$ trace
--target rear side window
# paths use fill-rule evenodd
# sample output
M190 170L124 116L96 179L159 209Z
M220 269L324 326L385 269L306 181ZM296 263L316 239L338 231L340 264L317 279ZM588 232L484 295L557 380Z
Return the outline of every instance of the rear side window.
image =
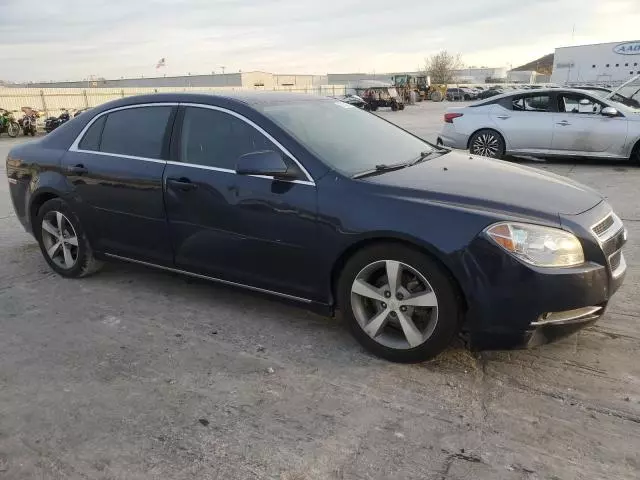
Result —
M235 170L237 161L240 156L249 153L258 151L269 150L281 153L278 147L260 132L242 120L224 112L205 108L187 107L184 114L180 147L182 162L213 167ZM283 154L284 161L288 164L290 169L300 170L296 164Z
M100 141L102 133L106 119L106 116L102 116L95 121L87 131L79 144L78 148L82 150L98 151L100 146Z
M121 110L108 114L103 128L100 145L101 152L157 159L162 157L163 144L168 121L171 115L172 107L168 106L161 106L157 107L143 107Z
M550 99L548 95L538 95L536 96L524 96L514 97L512 103L512 109L515 111L522 111L545 112L549 111Z

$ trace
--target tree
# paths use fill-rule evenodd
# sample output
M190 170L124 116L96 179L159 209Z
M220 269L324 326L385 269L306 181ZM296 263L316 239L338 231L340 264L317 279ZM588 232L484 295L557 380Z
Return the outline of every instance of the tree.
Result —
M447 84L455 82L455 70L461 68L462 63L460 54L453 55L448 53L445 49L426 60L425 71L431 78L431 82L435 84Z

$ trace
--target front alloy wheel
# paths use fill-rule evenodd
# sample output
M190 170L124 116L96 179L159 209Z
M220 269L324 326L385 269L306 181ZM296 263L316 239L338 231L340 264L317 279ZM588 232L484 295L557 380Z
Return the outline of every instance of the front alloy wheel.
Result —
M354 315L364 332L381 345L396 349L406 349L419 347L432 335L438 320L438 299L427 279L409 265L395 260L380 260L367 265L358 274L352 284L351 291L351 303Z
M354 336L366 349L383 358L396 362L408 363L423 361L434 357L447 348L459 327L461 315L460 301L449 275L440 264L425 253L403 243L383 242L359 250L346 264L339 279L337 290L338 307Z

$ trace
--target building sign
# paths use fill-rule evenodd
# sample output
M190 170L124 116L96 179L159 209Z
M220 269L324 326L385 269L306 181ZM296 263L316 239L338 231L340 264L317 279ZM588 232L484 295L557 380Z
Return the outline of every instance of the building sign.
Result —
M617 45L613 48L613 51L618 54L627 55L640 55L640 41L636 41L634 42L628 42Z
M574 63L572 62L569 62L565 63L558 63L556 64L556 68L560 69L567 68L572 68L574 67Z

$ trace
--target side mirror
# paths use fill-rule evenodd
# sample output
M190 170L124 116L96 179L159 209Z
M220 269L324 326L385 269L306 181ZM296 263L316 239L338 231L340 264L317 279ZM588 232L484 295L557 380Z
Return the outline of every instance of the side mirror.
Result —
M281 154L270 150L247 153L239 157L236 164L236 173L243 175L259 175L270 176L278 178L286 178L291 175L287 172L288 168L283 159Z
M607 107L603 108L601 112L601 115L608 117L615 117L619 115L619 113L617 109L613 107Z

